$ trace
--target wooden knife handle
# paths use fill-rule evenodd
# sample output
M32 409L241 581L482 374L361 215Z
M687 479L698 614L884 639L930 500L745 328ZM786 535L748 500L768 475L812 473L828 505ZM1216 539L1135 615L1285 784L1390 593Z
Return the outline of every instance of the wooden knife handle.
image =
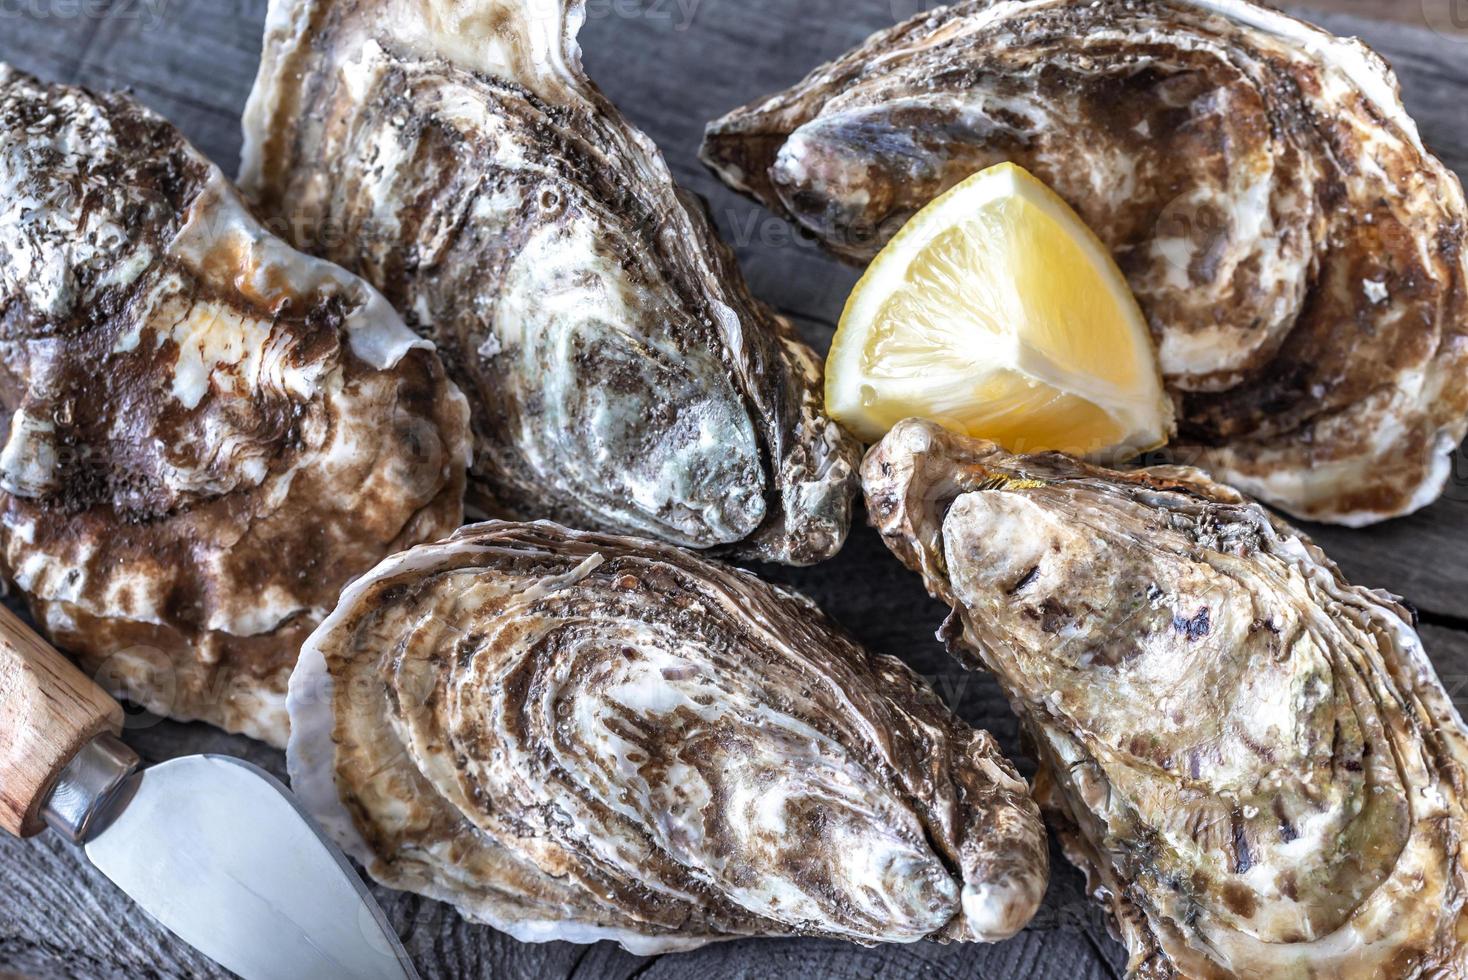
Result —
M0 827L15 836L30 836L44 828L39 813L59 773L80 749L101 733L121 733L123 714L117 702L10 611L0 605Z

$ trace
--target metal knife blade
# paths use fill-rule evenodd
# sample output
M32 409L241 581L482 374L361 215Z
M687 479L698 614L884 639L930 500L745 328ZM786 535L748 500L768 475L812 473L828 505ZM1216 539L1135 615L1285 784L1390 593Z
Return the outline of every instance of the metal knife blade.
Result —
M133 775L117 796L126 803L84 847L93 863L166 928L245 980L346 980L415 980L416 973L382 913L340 851L324 838L277 780L248 762L224 756L200 755L169 760Z

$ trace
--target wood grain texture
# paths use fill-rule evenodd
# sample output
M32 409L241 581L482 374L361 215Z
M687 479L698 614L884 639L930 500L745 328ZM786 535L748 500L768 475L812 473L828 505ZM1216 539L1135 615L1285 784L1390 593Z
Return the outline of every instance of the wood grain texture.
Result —
M588 0L588 23L582 38L588 69L616 103L663 148L679 181L708 197L716 222L737 250L754 291L792 315L810 341L823 349L857 272L832 262L782 222L719 185L696 161L703 123L761 94L774 92L893 21L935 5L931 0ZM725 978L1056 978L1090 980L1119 976L1126 959L1074 871L1054 853L1054 876L1042 913L1021 936L996 946L917 945L866 950L835 942L777 940L728 943L659 958L634 957L612 945L520 944L486 928L467 925L448 907L409 895L374 890L425 977L492 977L510 980L721 980ZM140 99L166 115L229 172L240 144L238 116L253 79L265 0L0 0L0 57L51 80L78 80L97 87L132 87ZM0 840L0 971L41 978L221 978L220 970L142 916L70 846L46 834L29 841ZM933 637L945 613L888 554L873 531L861 526L838 559L810 569L759 567L761 574L805 591L868 646L906 659L964 719L991 730L1027 773L1033 768L1019 744L1016 721L992 679L959 669ZM1423 638L1455 702L1468 706L1468 622L1468 464L1458 463L1447 497L1419 515L1363 531L1310 528L1355 581L1401 592L1424 612ZM1361 35L1394 62L1427 141L1460 173L1468 173L1468 42L1461 36L1425 28L1468 0L1309 0L1343 12L1306 14L1338 33ZM240 755L283 776L282 756L244 738L133 714L124 737L150 762L200 750ZM1376 23L1353 12L1387 13L1391 20Z
M1468 35L1468 4L1460 0L1297 0L1296 7L1318 14L1348 14L1360 17L1394 22L1458 36Z
M53 648L13 611L0 607L0 829L17 836L32 836L44 828L38 813L57 777L80 749L100 733L120 734L123 718L121 707L85 674Z

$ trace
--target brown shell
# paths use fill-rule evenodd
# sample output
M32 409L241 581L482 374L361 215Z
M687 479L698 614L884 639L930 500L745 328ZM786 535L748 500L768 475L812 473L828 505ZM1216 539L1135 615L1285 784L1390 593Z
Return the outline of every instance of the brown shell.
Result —
M870 515L891 548L955 614L943 630L955 655L996 674L1035 747L1042 771L1035 787L1073 862L1085 870L1131 952L1130 974L1150 978L1268 977L1277 980L1459 977L1468 973L1464 911L1468 880L1461 843L1468 826L1468 732L1425 655L1410 614L1393 596L1352 586L1308 538L1194 469L1164 467L1117 473L1057 455L1011 456L990 443L958 437L931 423L908 419L871 450L862 469Z
M1244 0L1027 0L959 3L886 30L786 91L733 112L708 126L703 157L726 182L799 224L848 261L866 262L910 215L961 179L1002 160L1020 163L1056 189L1114 252L1153 328L1164 377L1178 404L1179 433L1171 454L1301 518L1359 525L1413 511L1437 498L1449 474L1449 455L1468 432L1468 212L1459 180L1424 148L1387 65L1367 48Z
M9 433L0 454L0 558L45 632L112 690L164 716L206 721L282 745L286 740L285 687L300 644L334 603L342 584L390 552L449 533L461 520L468 444L467 406L434 354L368 285L340 269L290 249L251 219L226 179L164 121L127 97L47 85L0 65L0 395Z
M465 914L528 941L613 939L638 952L684 949L717 939L757 935L813 935L858 941L993 941L1016 933L1036 911L1047 880L1047 846L1037 807L991 737L962 724L899 660L862 651L805 599L739 571L651 541L568 530L556 525L491 522L389 559L345 591L341 605L310 639L290 684L292 786L309 810L378 881L451 902Z
M434 340L472 404L476 454L470 482L480 509L497 516L548 517L576 526L648 535L693 548L730 547L764 559L805 565L836 553L849 526L860 449L823 412L819 363L785 322L751 296L728 249L718 240L702 204L677 189L657 148L624 120L582 72L576 40L582 4L565 0L273 0L262 65L247 111L242 186L295 243L351 268L378 286L421 334Z

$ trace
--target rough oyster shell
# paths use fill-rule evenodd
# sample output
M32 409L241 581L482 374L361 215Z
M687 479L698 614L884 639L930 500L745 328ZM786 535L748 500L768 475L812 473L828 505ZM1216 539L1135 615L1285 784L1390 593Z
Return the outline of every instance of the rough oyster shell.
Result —
M163 715L198 718L284 746L286 684L300 643L331 607L346 580L395 550L449 533L461 520L468 448L468 407L431 350L369 285L328 263L297 253L252 220L226 179L163 120L126 97L49 85L0 64L0 400L9 426L0 459L0 557L43 629L111 688Z
M1069 857L1087 872L1130 949L1134 977L1459 977L1468 967L1463 941L1468 878L1460 848L1465 829L1465 728L1425 655L1408 612L1390 595L1351 586L1309 539L1195 470L1169 467L1116 473L1056 455L1009 456L992 444L952 435L930 422L901 422L868 456L863 469L869 511L890 547L955 614L945 629L953 652L996 673L1037 750L1043 773L1036 792L1057 821Z
M297 244L344 264L376 284L422 334L433 339L472 403L477 457L470 479L484 510L497 515L552 517L576 526L644 534L699 549L734 544L761 558L804 565L835 553L848 528L860 449L823 413L819 364L786 323L753 299L700 203L678 191L657 148L623 119L582 72L576 38L583 16L581 3L552 0L271 0L260 73L246 112L242 185Z
M1381 59L1357 41L1340 39L1282 14L1240 0L1027 0L956 4L886 30L784 93L736 111L709 126L703 156L724 180L808 229L843 258L864 263L913 212L964 177L999 161L1017 161L1053 186L1113 250L1152 324L1166 381L1180 403L1177 456L1299 517L1358 525L1416 510L1437 498L1449 474L1449 455L1468 431L1468 212L1459 181L1425 150L1400 101L1396 78Z
M341 604L308 641L291 682L289 764L294 791L325 828L382 883L452 902L465 914L527 941L615 939L634 952L673 950L740 935L821 935L859 941L1000 940L1021 929L1040 902L1049 869L1043 828L1024 782L999 754L991 736L962 724L899 660L868 654L831 626L808 600L687 552L637 539L571 531L555 525L490 522L386 560L344 592Z

